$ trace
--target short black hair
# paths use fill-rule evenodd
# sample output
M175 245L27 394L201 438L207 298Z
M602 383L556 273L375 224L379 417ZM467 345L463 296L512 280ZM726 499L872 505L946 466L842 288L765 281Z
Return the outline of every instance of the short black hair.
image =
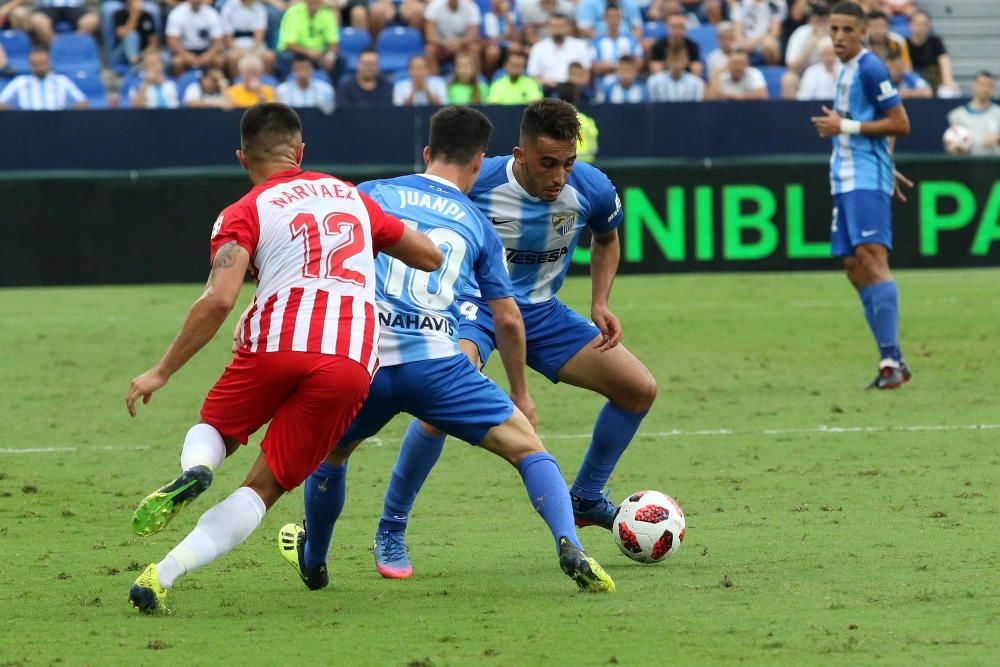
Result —
M302 126L298 114L291 108L284 104L272 102L252 106L245 111L240 121L241 147L249 160L261 160L280 156L281 152L289 147L301 142L302 136Z
M987 70L981 70L976 72L973 78L974 80L983 77L994 79L996 78L992 72Z
M493 132L493 124L482 112L466 106L450 106L439 110L432 115L430 121L429 146L430 160L462 166L469 165L486 150Z
M889 18L887 14L880 10L873 10L867 13L867 21L878 20L883 20L889 23Z
M859 19L862 23L866 23L866 14L860 5L849 0L845 0L837 3L833 6L830 12L831 15L847 15Z
M580 137L580 124L576 108L570 103L557 99L548 98L536 101L527 107L523 114L520 129L521 138L530 138L545 137L560 141L569 141L578 142Z
M303 62L308 62L313 65L313 61L306 56L302 54L295 54L293 60L293 64Z
M30 50L30 54L41 53L48 55L50 55L50 49L43 45L33 45Z
M618 64L637 64L637 58L631 54L625 54L618 59Z

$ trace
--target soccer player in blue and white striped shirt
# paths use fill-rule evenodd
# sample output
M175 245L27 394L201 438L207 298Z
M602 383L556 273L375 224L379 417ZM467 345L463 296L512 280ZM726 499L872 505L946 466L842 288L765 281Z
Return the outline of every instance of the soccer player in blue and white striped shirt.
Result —
M31 73L19 76L9 83L0 94L0 109L39 110L47 110L82 109L88 106L86 97L68 77L51 71L51 59L47 50L39 48L32 51L29 57Z
M892 248L891 199L894 192L905 202L898 184L913 185L895 170L892 152L894 137L909 134L910 124L898 92L885 65L862 46L866 30L866 17L862 8L854 2L840 2L831 9L830 30L835 53L843 64L837 82L834 109L823 107L823 115L812 119L820 136L832 138L831 181L834 203L831 235L833 256L843 257L848 279L858 291L865 315L880 352L879 372L869 388L893 389L907 382L911 376L900 350L898 334L898 291L889 269L888 255Z
M333 112L335 104L335 93L331 85L326 82L313 77L314 69L313 63L306 56L298 55L294 60L290 78L277 87L277 100L294 108L317 108L326 113Z

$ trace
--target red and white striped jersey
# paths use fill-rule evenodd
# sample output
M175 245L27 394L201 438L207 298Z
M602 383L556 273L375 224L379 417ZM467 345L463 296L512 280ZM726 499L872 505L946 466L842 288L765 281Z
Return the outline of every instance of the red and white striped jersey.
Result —
M276 174L223 211L213 227L211 259L223 245L233 240L248 251L258 288L241 333L241 344L253 352L296 351L344 356L359 362L373 374L377 367L379 327L375 310L375 257L381 248L397 243L403 234L403 224L350 184L326 174L293 170Z

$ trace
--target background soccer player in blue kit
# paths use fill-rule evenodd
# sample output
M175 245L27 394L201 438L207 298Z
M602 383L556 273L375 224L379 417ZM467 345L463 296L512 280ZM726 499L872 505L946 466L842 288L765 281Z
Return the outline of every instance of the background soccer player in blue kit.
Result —
M469 196L491 222L501 238L515 297L525 322L528 365L555 383L564 382L600 393L608 399L597 418L589 447L570 491L577 526L597 525L610 530L617 508L604 495L604 486L656 397L656 383L646 367L621 344L622 330L618 319L607 307L620 256L617 228L622 219L621 202L611 181L599 169L576 161L580 124L574 106L556 99L546 99L533 103L524 111L518 145L510 155L487 159ZM439 429L414 422L407 431L385 498L383 513L376 536L378 570L413 571L404 537L409 513L418 492L442 452L445 436ZM460 347L477 366L485 363L497 342L496 314L473 288L462 295ZM578 315L556 298L584 226L592 231L591 256L592 296L590 320Z
M892 152L893 137L909 134L909 120L887 69L879 59L863 47L866 20L864 10L855 2L840 2L831 9L830 30L835 52L842 64L836 87L834 109L823 107L824 115L811 119L821 137L832 137L831 181L834 204L832 231L832 253L843 258L848 279L858 291L866 318L880 351L879 372L869 388L894 389L909 381L911 375L900 350L898 331L899 312L897 287L889 270L888 255L892 248L891 199L894 191L905 202L898 184L913 185L895 170Z
M556 460L545 451L528 418L497 385L483 375L458 349L459 307L456 298L473 276L496 319L496 339L510 382L512 395L525 410L534 412L525 377L525 331L503 260L503 249L489 222L466 195L477 179L493 126L483 114L467 107L451 107L437 112L431 119L430 144L424 151L426 173L361 184L358 189L437 244L445 254L441 268L431 273L416 271L383 254L376 259L376 300L381 331L378 370L366 402L336 448L305 483L305 529L290 523L279 531L279 549L311 590L327 585L326 559L334 525L344 506L347 459L363 439L377 434L397 413L406 412L468 442L499 455L518 469L531 500L555 537L561 569L586 591L615 591L613 580L583 550L577 537L570 497ZM388 578L406 578L412 571L385 563L381 555L394 545L376 539L375 550L379 571Z

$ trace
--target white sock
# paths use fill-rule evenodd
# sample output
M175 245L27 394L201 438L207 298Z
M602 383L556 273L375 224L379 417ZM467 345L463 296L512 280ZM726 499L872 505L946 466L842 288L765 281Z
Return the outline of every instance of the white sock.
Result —
M201 423L192 427L187 433L181 455L181 468L185 471L197 465L205 465L214 471L222 463L226 455L226 448L221 434L213 427L207 424Z
M242 542L257 528L266 510L265 504L255 491L247 487L241 487L227 498L204 513L193 531L162 560L158 563L157 572L160 585L165 589L170 588L178 577L207 564L230 551Z

